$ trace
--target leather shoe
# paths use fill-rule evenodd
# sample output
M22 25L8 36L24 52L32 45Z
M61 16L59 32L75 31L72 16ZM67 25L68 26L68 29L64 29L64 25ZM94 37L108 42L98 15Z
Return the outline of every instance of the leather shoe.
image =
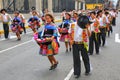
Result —
M79 75L75 75L75 78L79 78L81 76Z
M90 75L90 72L85 72L85 74L86 76Z

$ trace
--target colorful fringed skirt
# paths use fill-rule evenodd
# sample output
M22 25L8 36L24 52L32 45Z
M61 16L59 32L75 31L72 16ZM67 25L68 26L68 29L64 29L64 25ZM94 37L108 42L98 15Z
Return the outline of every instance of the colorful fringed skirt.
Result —
M40 44L40 49L39 54L45 56L49 56L58 54L59 47L58 43L55 39L51 42Z

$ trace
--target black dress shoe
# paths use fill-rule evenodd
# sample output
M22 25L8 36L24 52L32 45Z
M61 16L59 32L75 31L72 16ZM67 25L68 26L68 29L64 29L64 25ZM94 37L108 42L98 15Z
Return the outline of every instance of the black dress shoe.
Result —
M79 78L81 76L79 75L75 75L75 78Z
M88 53L88 55L93 55L93 53Z
M90 75L90 72L85 72L85 74L86 76Z
M99 55L99 52L95 53L98 55Z

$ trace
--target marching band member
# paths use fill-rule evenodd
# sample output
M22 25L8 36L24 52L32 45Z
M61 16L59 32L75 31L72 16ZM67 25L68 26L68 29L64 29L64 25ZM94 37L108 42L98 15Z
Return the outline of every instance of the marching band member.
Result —
M72 22L71 19L71 15L68 13L66 13L66 18L59 27L59 31L61 35L60 37L60 41L63 42L65 42L66 50L67 53L68 51L68 46L70 51L71 51L72 47L70 41L70 36L68 32L68 31L70 27Z
M46 14L45 17L46 23L47 21L46 25L45 25L43 30L40 34L36 32L34 35L34 38L39 45L40 47L40 54L44 56L47 56L51 64L51 66L49 70L52 70L56 68L58 64L58 62L55 58L54 55L58 54L59 44L57 39L58 35L58 31L57 28L54 23L54 17L50 14Z
M99 54L99 38L98 40L100 31L99 28L99 22L97 18L96 17L96 13L95 12L91 12L90 15L90 21L93 22L90 27L91 33L91 35L89 39L89 51L90 55L93 55L94 48L94 44L95 42L95 46L96 54Z
M90 22L87 16L83 16L79 17L79 18L77 22L77 26L75 28L74 38L73 41L74 39L73 46L73 58L74 68L74 72L75 78L79 78L79 77L81 73L81 65L80 56L79 52L81 51L81 56L82 56L85 67L85 71L86 69L85 74L85 75L89 75L90 71L90 64L89 57L87 53L88 53L88 39L91 34L88 28L89 28L90 24Z

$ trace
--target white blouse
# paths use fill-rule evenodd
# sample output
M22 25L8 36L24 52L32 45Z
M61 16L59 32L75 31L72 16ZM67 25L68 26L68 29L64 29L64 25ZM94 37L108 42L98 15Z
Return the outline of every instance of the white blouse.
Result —
M83 29L81 28L77 25L75 28L74 37L74 41L79 42L83 41L82 40L82 35Z

